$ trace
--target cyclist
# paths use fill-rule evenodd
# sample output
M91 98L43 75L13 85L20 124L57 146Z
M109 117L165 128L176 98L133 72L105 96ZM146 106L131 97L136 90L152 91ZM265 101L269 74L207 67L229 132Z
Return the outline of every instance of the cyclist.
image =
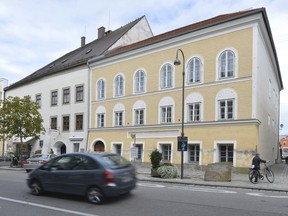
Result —
M260 163L266 163L266 160L262 160L259 155L259 153L256 153L256 154L252 160L252 164L253 170L257 170L258 172L260 169ZM256 175L255 180L256 183L258 180L258 175ZM263 177L260 173L260 178L264 178Z

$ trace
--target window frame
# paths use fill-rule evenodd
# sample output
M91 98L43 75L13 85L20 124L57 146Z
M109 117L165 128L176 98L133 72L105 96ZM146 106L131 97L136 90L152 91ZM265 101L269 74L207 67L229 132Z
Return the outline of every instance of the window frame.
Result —
M114 97L120 97L124 96L125 87L124 76L121 74L117 74L114 80Z
M200 83L202 80L202 71L203 65L201 59L198 57L193 57L188 61L187 66L187 83L189 84L193 84ZM196 65L196 60L198 64L199 62L199 66L197 68ZM192 78L192 82L191 80Z
M58 104L58 90L55 90L51 91L51 106L57 106Z
M82 113L80 114L75 114L75 129L76 131L80 131L84 129L83 127L84 125L84 117ZM81 117L81 119L78 118Z
M38 109L40 109L42 105L42 96L39 92L39 94L36 94L35 97L35 101L37 105Z
M68 115L63 115L62 118L62 131L64 132L68 132L70 129L70 116Z
M161 114L160 119L160 123L163 124L169 124L173 122L173 105L168 105L164 106L161 106L160 109L161 111L160 116ZM170 112L170 116L169 114Z
M221 51L218 57L217 62L218 66L217 71L217 76L218 80L222 80L236 78L237 76L237 52L235 49L229 48L227 49L223 49L225 50ZM230 62L231 60L229 57L230 56L229 54L233 55L232 56L232 66ZM231 71L230 67L232 67L232 69ZM232 70L232 73L231 72Z
M160 73L160 89L165 90L163 89L168 89L173 88L174 84L174 68L172 64L170 63L165 63L165 64L161 66Z
M63 98L62 103L63 104L70 104L70 87L66 87L68 88L63 88L62 93Z
M83 102L84 100L84 85L79 85L75 87L75 102Z
M106 95L105 97L106 91L106 83L104 79L102 78L98 80L97 83L97 100L101 100L105 99Z
M146 73L143 69L139 69L135 72L134 79L134 93L137 94L141 93L146 92Z

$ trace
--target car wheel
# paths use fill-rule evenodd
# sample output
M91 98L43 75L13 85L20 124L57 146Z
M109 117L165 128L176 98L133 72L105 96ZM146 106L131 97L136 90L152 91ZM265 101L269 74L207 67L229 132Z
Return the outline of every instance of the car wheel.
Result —
M103 203L104 199L104 196L100 189L96 187L92 187L88 189L87 193L87 197L89 201L90 202L94 204L98 204Z
M28 174L31 170L30 169L26 169L26 171Z
M44 191L43 190L42 186L40 182L36 180L34 180L31 184L31 193L34 195L38 196L42 194L43 194Z

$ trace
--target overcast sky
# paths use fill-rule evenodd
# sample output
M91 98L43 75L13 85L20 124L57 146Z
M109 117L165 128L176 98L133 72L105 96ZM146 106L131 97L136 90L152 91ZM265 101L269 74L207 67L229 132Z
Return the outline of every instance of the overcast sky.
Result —
M156 35L222 14L235 12L247 9L265 7L267 12L270 25L277 51L284 86L284 90L281 91L280 110L280 124L285 124L280 134L288 134L288 37L288 4L287 0L107 0L103 1L99 0L0 0L0 78L7 78L10 85L53 61L63 55L79 47L80 47L80 38L85 35L87 44L96 39L99 27L103 26L107 29L114 30L144 15L145 15L155 36Z

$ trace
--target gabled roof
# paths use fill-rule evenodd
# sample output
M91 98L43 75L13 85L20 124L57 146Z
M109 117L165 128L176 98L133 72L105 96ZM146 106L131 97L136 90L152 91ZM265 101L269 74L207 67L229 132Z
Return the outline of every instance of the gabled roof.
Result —
M103 58L107 58L113 56L130 51L151 45L163 41L186 34L197 31L217 25L246 17L260 13L262 14L263 18L267 31L275 59L281 90L283 89L283 84L281 76L279 64L276 50L269 23L265 8L259 8L253 9L245 10L227 14L220 15L209 19L179 28L147 39L125 46L106 52ZM101 59L92 59L88 62L91 63Z
M104 52L106 51L122 37L126 33L138 23L144 16L142 16L134 21L127 24L121 27L114 31L110 31L106 32L104 36L93 41L79 48L68 53L52 62L40 69L31 74L19 81L9 86L6 90L8 90L28 83L49 75L71 68L78 66L87 64L87 61L92 58L103 55Z

